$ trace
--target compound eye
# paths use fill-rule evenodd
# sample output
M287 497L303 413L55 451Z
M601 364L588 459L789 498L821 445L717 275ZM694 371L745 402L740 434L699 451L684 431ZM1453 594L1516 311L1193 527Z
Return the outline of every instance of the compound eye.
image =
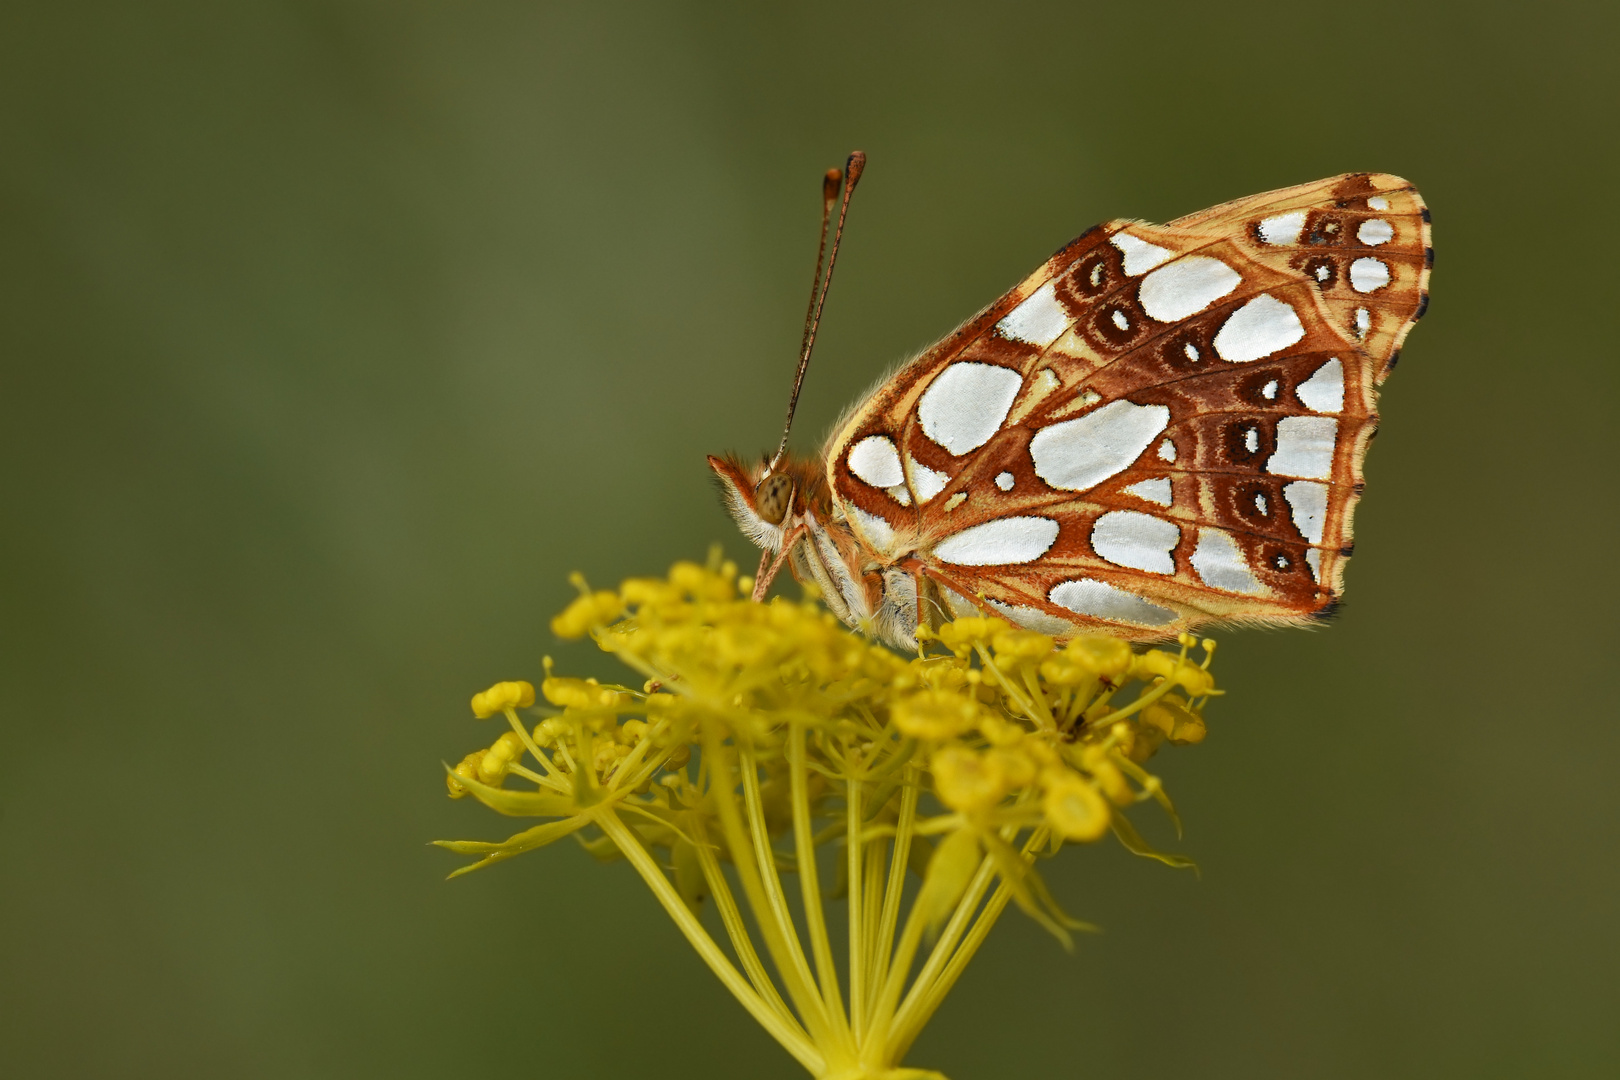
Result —
M793 490L793 483L789 477L780 473L765 477L759 484L755 492L755 510L759 517L773 525L780 524L785 518L791 505Z

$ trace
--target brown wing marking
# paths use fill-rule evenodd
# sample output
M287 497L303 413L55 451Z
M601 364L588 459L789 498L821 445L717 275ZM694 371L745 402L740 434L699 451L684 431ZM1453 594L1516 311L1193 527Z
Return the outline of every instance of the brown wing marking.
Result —
M896 535L877 562L916 558L927 574L962 596L981 596L1083 626L1100 621L1052 604L1053 588L1069 581L1098 582L1167 614L1136 636L1157 636L1216 617L1289 622L1320 612L1339 595L1366 444L1376 426L1376 383L1386 376L1400 343L1424 309L1431 253L1427 211L1411 186L1393 176L1354 174L1229 203L1161 227L1112 221L1065 247L1025 281L903 370L854 411L828 449L829 479L841 508L884 519ZM1081 493L1053 488L1044 481L1029 449L1036 432L1120 400L1166 408L1174 461L1159 457L1157 443L1115 474ZM917 417L917 403L938 373L963 360L1016 371L1018 388L1002 428L982 445L958 456L928 437ZM944 565L929 555L937 541L970 526L1012 514L1049 516L1062 526L1052 550L1030 565L967 568ZM1154 269L1193 255L1223 263L1237 283L1216 302L1188 316L1161 322L1142 285ZM1101 519L1123 511L1151 516L1179 530L1167 568L1151 572L1110 561L1091 541ZM1226 360L1219 337L1229 320L1256 300L1286 302L1301 324L1298 339L1257 359ZM877 491L850 473L846 449L874 433L893 441L905 463L906 489ZM1304 436L1332 428L1331 466L1287 470ZM1250 575L1236 588L1205 554L1199 574L1200 549L1224 546ZM1317 375L1334 365L1343 401L1325 404ZM1156 265L1131 267L1130 249L1162 248ZM1032 309L1046 321L1018 320ZM1170 506L1158 501L1168 480Z

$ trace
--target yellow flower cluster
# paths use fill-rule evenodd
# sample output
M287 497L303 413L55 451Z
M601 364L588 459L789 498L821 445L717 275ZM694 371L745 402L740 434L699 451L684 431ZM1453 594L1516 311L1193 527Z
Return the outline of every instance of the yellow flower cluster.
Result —
M470 794L504 814L552 819L501 842L440 842L453 851L480 857L460 874L573 834L594 853L630 860L689 940L748 1010L817 1077L864 1078L934 1075L898 1068L899 1061L1006 904L1013 901L1064 940L1076 924L1057 907L1034 870L1036 856L1113 832L1129 849L1180 866L1187 860L1152 850L1123 812L1150 798L1175 815L1161 784L1143 765L1163 744L1195 744L1204 738L1203 705L1218 692L1209 669L1214 643L1183 636L1176 651L1136 652L1116 638L1081 637L1064 644L992 617L958 619L928 636L923 654L906 658L848 631L814 601L747 601L750 582L716 557L706 566L678 563L664 579L629 579L615 592L588 589L551 623L559 637L589 637L646 681L638 688L556 676L548 658L538 706L529 683L502 682L472 698L474 716L505 715L510 730L463 759L445 778L452 798ZM826 929L822 875L830 870L848 906L849 956L841 978ZM694 914L712 897L738 962L713 942ZM787 909L783 880L796 874L809 932L808 948ZM741 915L737 891L755 917L752 933ZM922 880L906 907L908 873ZM926 939L933 946L919 971L914 963Z

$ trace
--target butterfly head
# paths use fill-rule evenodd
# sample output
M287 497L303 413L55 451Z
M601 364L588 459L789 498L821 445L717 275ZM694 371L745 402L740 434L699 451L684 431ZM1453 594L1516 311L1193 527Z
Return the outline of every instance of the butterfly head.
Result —
M787 516L792 504L795 486L790 476L782 472L775 472L764 477L755 485L754 496L755 512L766 522L780 526Z
M780 550L795 521L810 509L818 492L825 493L825 484L814 462L789 457L777 463L774 470L764 458L753 466L746 465L734 456L718 457L710 455L708 461L720 484L724 502L743 533L758 546L769 551Z

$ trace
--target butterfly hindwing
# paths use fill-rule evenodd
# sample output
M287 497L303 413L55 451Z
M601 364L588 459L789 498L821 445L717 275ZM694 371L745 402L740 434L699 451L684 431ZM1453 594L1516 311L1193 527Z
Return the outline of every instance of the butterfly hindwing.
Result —
M1340 593L1365 449L1376 423L1375 389L1425 302L1430 250L1426 210L1410 184L1386 174L1353 174L1234 202L1161 226L1116 220L1082 235L985 311L899 372L856 409L828 446L827 471L836 502L880 565L906 565L935 582L952 607L976 607L980 597L1023 624L1061 634L1092 625L1136 637L1162 636L1215 618L1276 622L1306 619L1330 606Z

